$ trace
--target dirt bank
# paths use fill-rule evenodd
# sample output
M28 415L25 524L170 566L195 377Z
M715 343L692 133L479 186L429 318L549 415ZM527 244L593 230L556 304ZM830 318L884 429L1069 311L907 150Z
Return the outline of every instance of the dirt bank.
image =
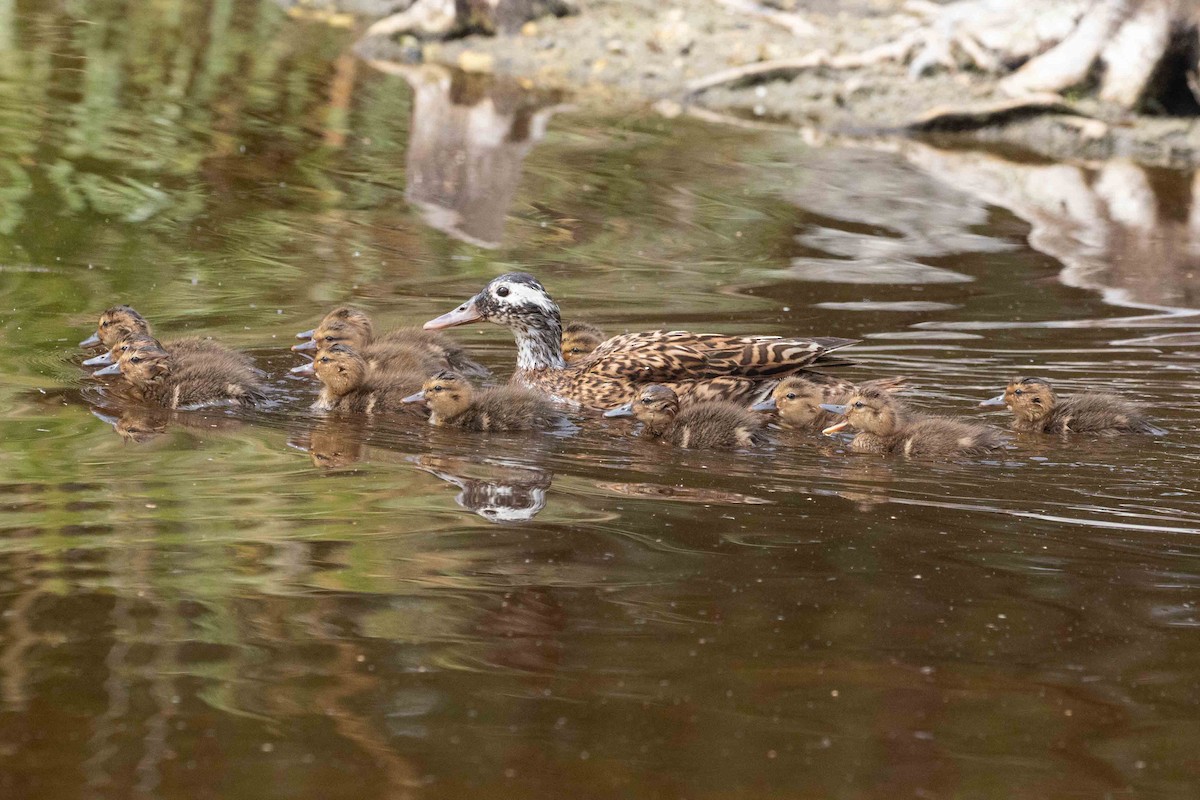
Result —
M918 25L899 0L825 0L803 3L803 18L789 30L786 18L772 20L732 6L737 0L687 0L665 3L648 0L593 0L579 3L579 13L568 17L538 19L511 35L469 37L445 42L419 42L407 37L365 39L358 48L365 58L387 60L419 57L475 70L509 74L537 86L569 89L581 104L622 102L650 104L665 114L691 113L723 119L733 124L774 125L801 129L811 135L851 136L889 131L959 137L1016 144L1051 157L1129 157L1146 163L1184 165L1200 162L1200 126L1195 117L1131 116L1086 97L1068 97L1045 108L1011 107L1012 100L998 92L996 79L976 71L938 71L913 79L904 64L884 60L862 69L811 68L754 83L723 83L697 93L696 83L722 71L767 60L800 57L822 50L834 56L861 53L895 40Z

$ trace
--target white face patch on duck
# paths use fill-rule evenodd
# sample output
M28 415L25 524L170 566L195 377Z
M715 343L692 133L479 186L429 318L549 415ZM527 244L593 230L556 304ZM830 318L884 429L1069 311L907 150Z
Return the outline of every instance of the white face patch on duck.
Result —
M527 283L505 281L493 286L490 291L494 303L501 308L508 307L512 308L533 307L547 314L556 314L560 311L554 302L539 285Z

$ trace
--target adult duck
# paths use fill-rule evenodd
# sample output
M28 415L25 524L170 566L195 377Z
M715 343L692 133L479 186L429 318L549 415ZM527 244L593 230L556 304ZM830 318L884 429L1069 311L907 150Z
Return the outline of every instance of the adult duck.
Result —
M684 404L706 400L746 401L766 388L767 382L817 362L825 353L853 344L858 340L834 338L784 338L773 336L737 336L660 330L614 336L580 361L567 365L562 353L562 328L559 308L536 277L526 273L507 273L492 280L482 291L453 310L424 324L426 330L438 330L485 320L511 328L518 347L517 367L512 381L541 391L561 402L599 410L610 409L629 401L640 386L661 382L673 390Z

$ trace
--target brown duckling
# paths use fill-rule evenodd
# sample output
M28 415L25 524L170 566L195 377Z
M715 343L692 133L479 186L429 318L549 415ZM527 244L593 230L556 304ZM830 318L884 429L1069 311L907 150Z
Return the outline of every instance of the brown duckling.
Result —
M1012 426L1017 431L1064 434L1073 433L1096 433L1106 435L1129 433L1164 435L1165 431L1151 424L1137 405L1112 394L1090 392L1059 398L1047 380L1035 377L1024 377L1011 380L1004 393L981 403L980 407L1007 406L1014 415Z
M317 375L323 385L317 400L311 407L315 410L333 410L363 413L402 413L416 415L420 410L403 402L406 395L421 386L422 377L419 373L383 372L372 370L363 356L347 345L337 344L320 351L314 361L294 371Z
M450 371L442 371L423 382L422 390L403 399L407 403L425 403L431 411L429 419L431 425L475 431L514 431L551 428L563 424L565 418L544 395L529 389L513 385L477 390L461 376Z
M416 328L400 328L376 337L371 319L364 311L349 307L339 307L328 313L316 328L297 334L297 338L307 340L291 348L296 351L318 350L337 344L347 345L363 356L372 368L401 372L412 371L428 374L432 371L448 368L476 377L483 377L490 374L487 369L470 358L462 347L446 336Z
M562 349L564 361L568 364L573 363L582 359L594 351L608 338L601 329L587 322L577 321L564 326L562 337Z
M135 337L116 363L93 373L98 376L121 374L132 387L136 395L143 401L172 409L193 409L208 405L229 403L252 405L265 399L255 370L249 367L235 354L231 357L225 353L196 353L185 359L176 357L151 337Z
M99 319L97 331L79 344L85 347L101 344L108 348L106 352L81 362L84 367L115 365L120 356L129 347L128 340L132 337L151 337L150 325L144 317L130 306L120 305L107 308ZM248 368L257 370L250 356L227 348L210 339L198 337L187 337L158 343L162 348L173 355L181 358L200 353L221 354L238 360Z
M641 387L633 401L605 412L605 417L633 416L643 423L644 435L662 439L682 448L745 448L765 443L766 439L761 429L766 419L733 403L725 401L706 401L693 403L681 411L679 397L671 388L660 384L653 384Z
M816 373L808 373L787 377L776 386L770 397L752 406L750 410L755 412L776 411L780 425L793 429L821 430L836 422L837 415L823 409L821 404L843 404L859 388L851 382ZM873 386L889 392L899 391L906 379L902 376L866 382L862 386Z
M821 404L821 409L845 418L823 430L828 436L849 426L859 431L849 448L856 452L879 453L898 453L908 456L942 456L982 454L999 448L1005 443L1002 434L993 428L934 415L909 411L896 397L880 387L865 385L854 392L844 405Z

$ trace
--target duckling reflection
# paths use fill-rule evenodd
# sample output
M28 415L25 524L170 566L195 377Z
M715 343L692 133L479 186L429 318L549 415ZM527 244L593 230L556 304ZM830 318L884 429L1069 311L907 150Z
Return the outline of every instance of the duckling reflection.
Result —
M362 460L364 456L367 433L361 424L357 424L354 420L334 416L320 419L305 437L291 440L292 445L306 449L315 467L333 469L349 466Z
M980 407L1007 406L1013 414L1012 427L1018 431L1061 434L1078 433L1095 433L1103 435L1114 435L1129 433L1164 435L1165 431L1151 424L1138 405L1115 395L1091 391L1060 399L1047 380L1034 377L1022 377L1011 380L1004 393L980 403Z
M173 426L183 429L208 432L241 428L241 421L216 413L189 412L179 413L165 408L137 405L115 408L93 406L90 410L94 416L112 426L115 433L125 441L138 444L144 444L165 433Z
M922 457L983 454L1003 446L1004 440L1000 432L987 426L962 422L945 417L910 411L898 399L878 387L864 386L854 393L844 405L822 404L822 408L844 418L823 431L827 435L851 426L858 431L850 446L851 451L867 453L898 454L914 457Z
M455 500L461 506L493 523L509 523L529 521L546 507L546 491L551 486L553 473L533 467L471 462L456 458L424 455L417 457L414 462L417 467L461 489ZM475 478L469 474L484 472L487 477Z

